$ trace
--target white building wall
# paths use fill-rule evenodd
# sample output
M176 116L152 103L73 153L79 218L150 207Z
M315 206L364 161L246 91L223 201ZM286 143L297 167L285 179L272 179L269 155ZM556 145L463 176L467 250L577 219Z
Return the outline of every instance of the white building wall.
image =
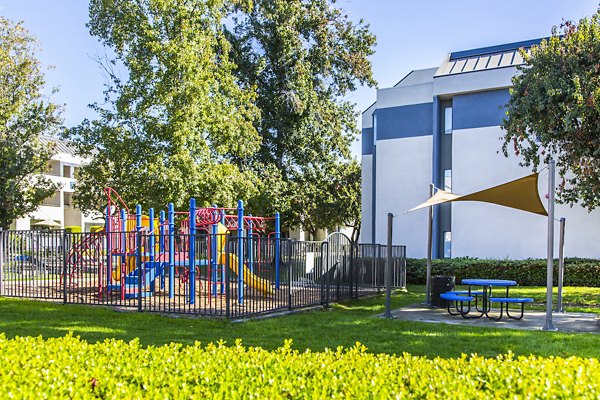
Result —
M459 203L452 204L452 257L468 256L472 257L521 259L530 257L541 258L546 257L547 225L547 218L542 216L491 204L472 202ZM453 131L453 146L452 187L454 193L465 194L493 186L528 175L532 171L518 165L519 161L515 156L505 157L500 152L502 144L501 140L502 130L498 126L481 128L457 130ZM557 204L555 208L555 218L566 217L565 256L600 258L600 249L592 238L596 235L600 226L600 211L589 213L579 206L572 207ZM545 198L548 182L548 170L540 172L539 188L540 197L547 208ZM556 227L556 246L558 246L558 221Z
M371 243L372 233L372 193L373 188L372 181L372 173L373 155L363 155L361 163L361 207L362 221L359 242L362 243Z
M387 238L387 213L394 213L393 236L394 244L407 245L407 257L424 257L426 253L427 233L427 214L426 210L405 214L406 211L428 198L432 172L432 135L379 141L377 145L377 154L376 158L377 168L376 203L376 243L386 244Z

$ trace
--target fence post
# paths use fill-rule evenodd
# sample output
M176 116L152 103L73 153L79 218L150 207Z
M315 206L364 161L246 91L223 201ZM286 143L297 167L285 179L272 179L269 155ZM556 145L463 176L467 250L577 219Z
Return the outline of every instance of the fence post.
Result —
M142 240L141 236L142 234L141 230L136 231L136 236L137 244L136 242L137 255L136 260L138 275L137 289L138 299L138 312L142 312L142 291L143 287L142 282L143 275L142 270L142 255L141 248Z
M279 290L279 279L280 257L280 240L281 236L280 231L281 230L280 223L280 215L278 211L275 214L275 288Z
M230 306L231 302L230 279L230 239L229 235L225 235L225 248L221 250L224 251L225 255L225 287L226 309L226 318L231 320L231 311Z
M357 280L355 275L357 270L354 263L355 258L354 255L355 248L354 243L353 241L350 241L350 275L351 283L350 281L351 291L351 298L352 296L352 289L354 292L354 298L358 298L358 289Z
M294 247L292 242L288 240L287 243L288 251L287 264L288 286L288 308L291 312L292 308L292 295L291 291L292 281L292 266L291 268L292 252Z
M169 242L168 246L169 250L169 298L172 299L174 298L175 284L174 280L175 268L175 217L174 204L169 202L168 207L168 238Z
M4 294L3 280L4 276L4 268L5 248L5 241L6 231L5 231L0 228L0 295Z
M388 222L387 239L387 260L385 270L385 284L386 290L385 311L384 318L392 318L391 309L391 292L392 270L392 235L393 217L394 217L392 213L388 213L387 218Z
M4 291L3 290L4 264L5 246L5 240L6 232L0 228L0 295L3 295Z
M195 248L196 232L196 202L195 198L190 198L189 219L189 236L188 240L189 246L188 252L189 262L189 304L194 305L195 303L195 278L195 268L196 252Z
M238 215L237 224L237 249L238 263L237 267L238 283L238 300L239 304L243 304L244 298L244 208L242 200L238 200L238 204L237 211Z
M68 301L67 296L67 276L68 272L67 253L66 249L67 239L67 231L63 229L62 236L62 241L61 245L62 249L62 259L63 289L62 287L63 293L63 302L65 305ZM101 286L101 281L99 283Z

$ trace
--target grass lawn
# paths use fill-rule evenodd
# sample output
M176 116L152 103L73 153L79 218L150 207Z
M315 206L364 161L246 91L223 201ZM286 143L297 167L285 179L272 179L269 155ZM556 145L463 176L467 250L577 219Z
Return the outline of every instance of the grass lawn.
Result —
M60 304L0 298L0 329L7 337L26 336L60 337L70 332L92 342L112 338L128 340L138 337L143 345L159 345L171 342L189 344L199 341L205 344L222 340L232 344L239 337L246 346L259 346L269 350L280 347L286 339L293 339L293 347L300 350L307 349L318 351L339 346L350 347L358 341L367 346L371 352L400 354L404 352L431 357L458 357L463 353L493 356L510 351L518 355L563 356L573 355L600 358L600 336L595 334L581 334L535 331L524 331L451 325L380 319L372 316L383 312L384 296L337 304L331 309L245 322L232 322L195 318L180 318L166 317L149 313L117 312L109 308ZM592 310L599 312L600 288L565 288L565 303L576 305L577 310ZM410 286L408 293L398 293L393 297L392 308L424 301L423 286ZM532 297L541 302L545 295L545 288L513 288L510 293Z

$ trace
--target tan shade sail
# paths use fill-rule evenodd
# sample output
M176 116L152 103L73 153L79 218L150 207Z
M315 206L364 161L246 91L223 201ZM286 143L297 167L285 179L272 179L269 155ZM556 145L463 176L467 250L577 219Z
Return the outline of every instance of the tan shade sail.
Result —
M452 201L460 197L461 196L441 190L438 190L433 196L423 203L407 211L408 212L414 211L423 208Z
M433 196L425 202L410 210L408 212L438 204L457 201L475 201L491 203L521 210L545 216L548 215L539 197L538 190L538 172L528 176L496 186L476 192L462 196L450 193L440 190Z

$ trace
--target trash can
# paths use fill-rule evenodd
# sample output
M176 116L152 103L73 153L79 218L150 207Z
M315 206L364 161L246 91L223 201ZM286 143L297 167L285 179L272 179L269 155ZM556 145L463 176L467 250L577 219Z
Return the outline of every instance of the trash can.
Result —
M450 291L453 291L455 287L455 276L449 276L437 275L431 277L431 306L440 307L447 307L447 301L440 298L440 294Z

